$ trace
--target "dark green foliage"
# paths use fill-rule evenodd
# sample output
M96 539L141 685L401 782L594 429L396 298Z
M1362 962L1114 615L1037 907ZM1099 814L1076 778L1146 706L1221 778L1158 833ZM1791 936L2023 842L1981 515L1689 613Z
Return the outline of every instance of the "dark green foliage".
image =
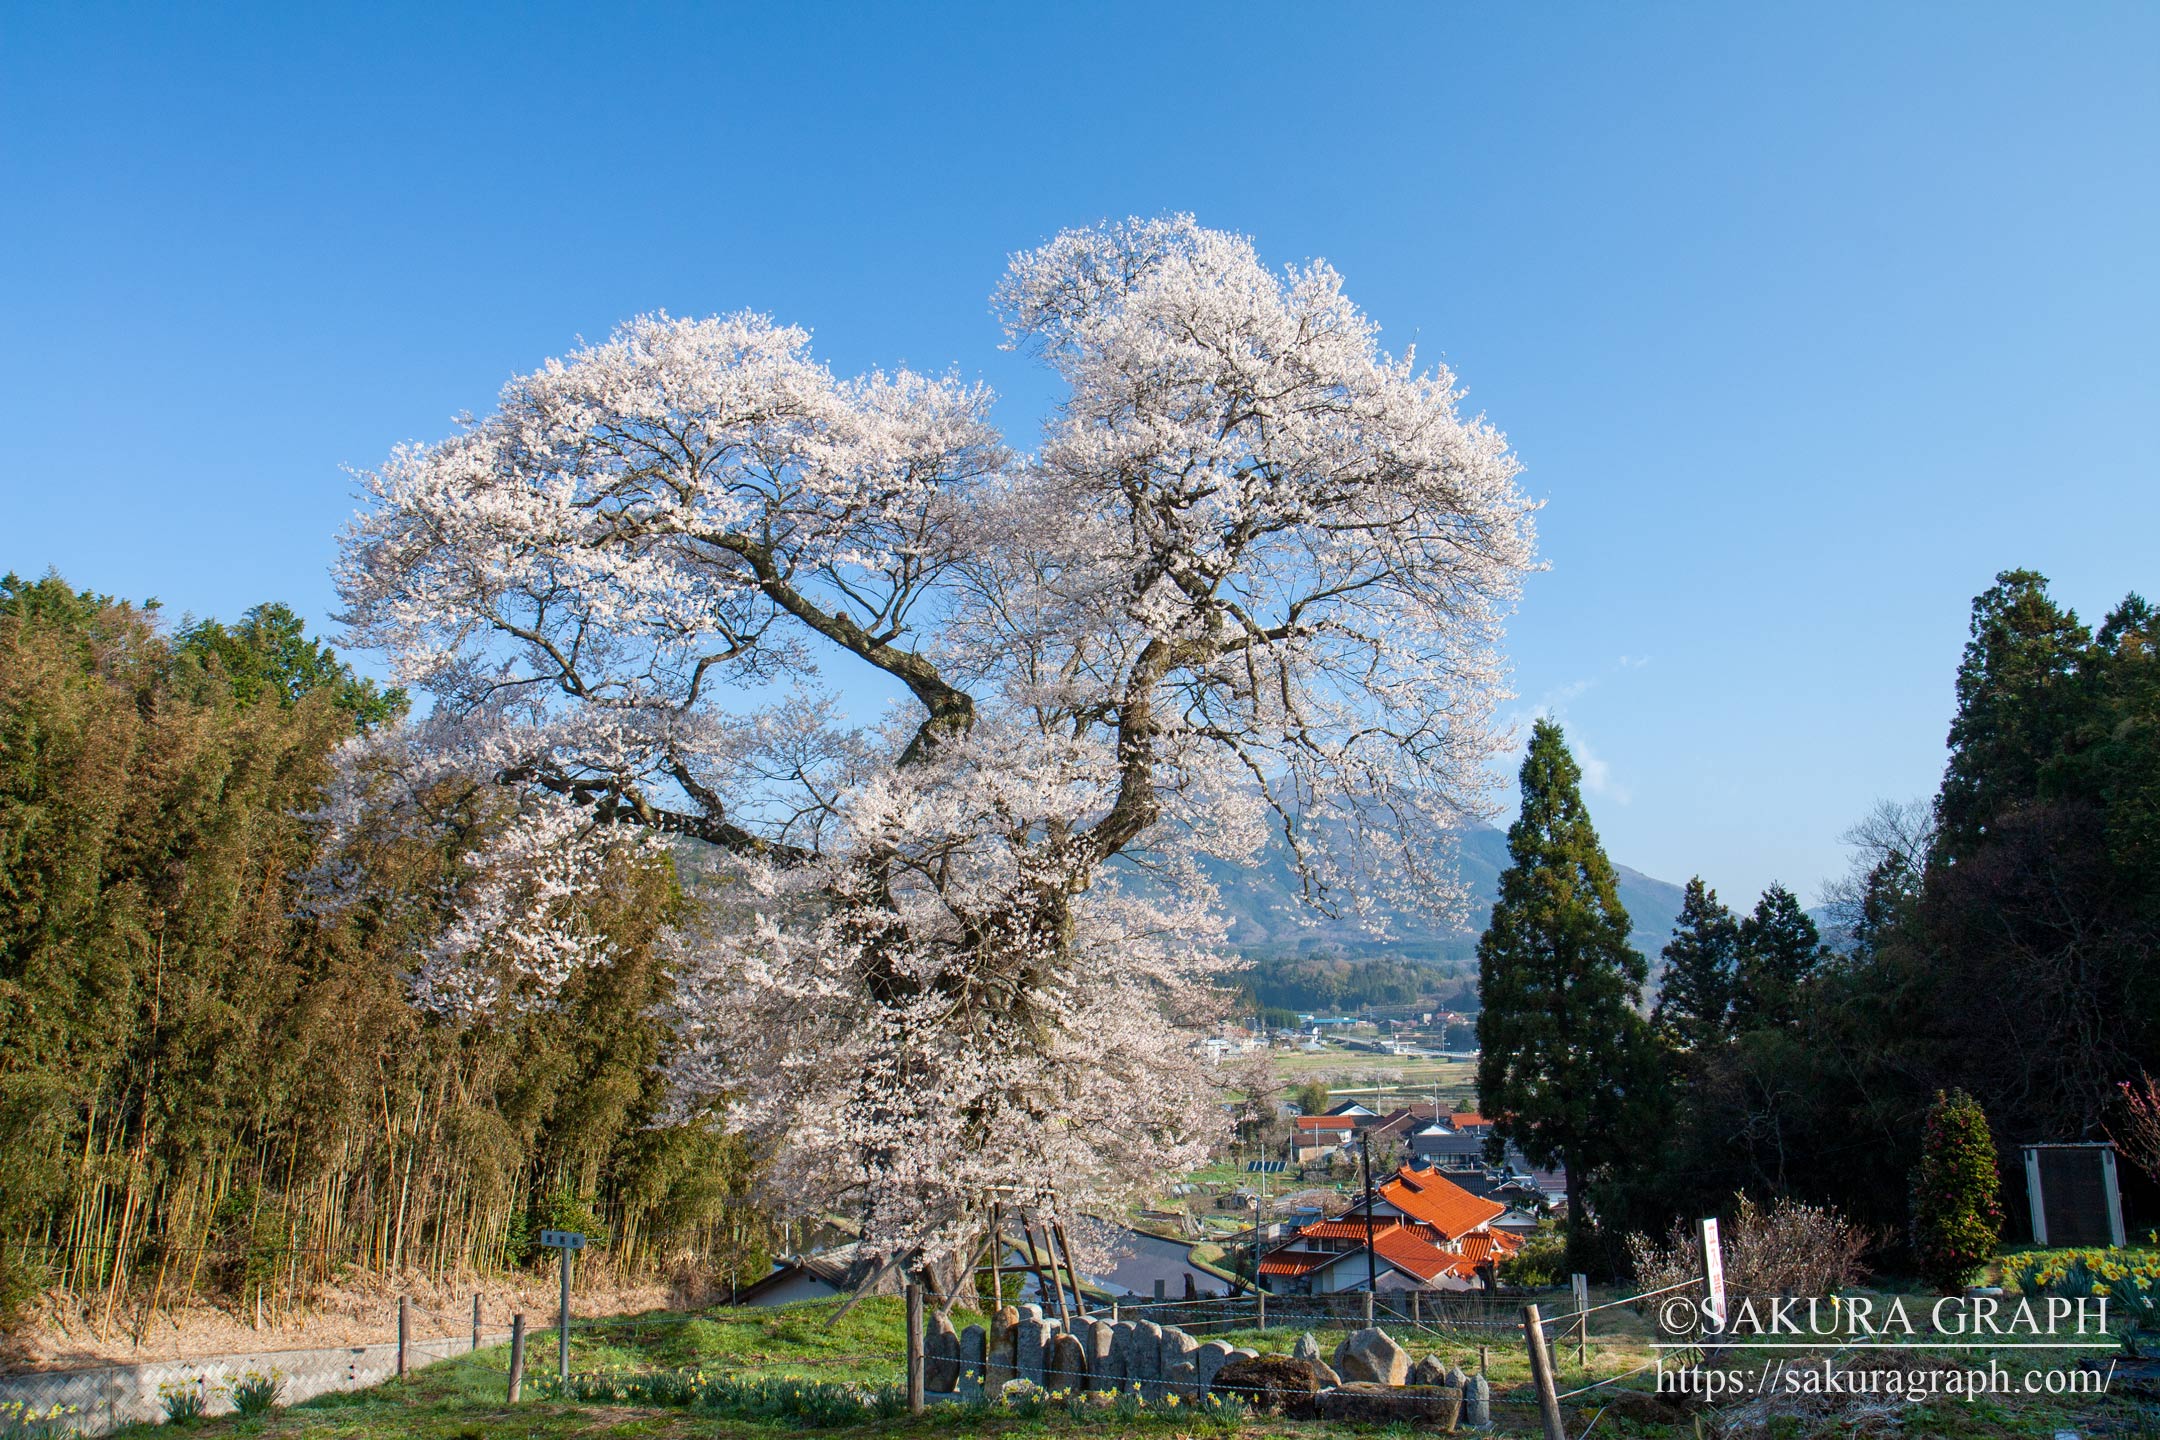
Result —
M1733 915L1697 875L1687 883L1676 933L1662 952L1665 965L1653 1021L1661 1035L1680 1050L1693 1050L1728 1039L1740 948L1740 928Z
M362 725L394 722L403 702L357 679L280 606L258 607L240 627L197 624L168 640L151 609L12 576L0 582L0 1176L0 1297L21 1301L37 1284L62 1284L110 1313L125 1297L157 1303L202 1290L275 1310L350 1263L383 1270L517 1263L534 1220L577 1206L614 1239L606 1262L633 1269L661 1258L724 1256L762 1269L762 1225L743 1202L750 1166L739 1145L705 1124L658 1126L664 1031L654 1012L672 983L651 941L678 898L671 865L625 859L586 919L615 941L615 963L578 974L555 1006L468 1031L426 1019L407 1002L407 971L438 925L444 879L502 816L485 786L438 794L433 826L372 825L340 860L367 877L362 899L327 922L311 918L302 886L322 843L308 815L320 807L334 751Z
M1522 813L1508 832L1512 865L1501 877L1500 897L1480 944L1479 1097L1482 1110L1496 1121L1494 1144L1513 1138L1536 1165L1566 1164L1570 1185L1569 1234L1571 1249L1581 1258L1587 1240L1583 1196L1590 1177L1627 1156L1631 1139L1655 1123L1655 1048L1639 1008L1647 964L1628 944L1629 920L1617 897L1614 876L1580 796L1580 773L1557 725L1539 720L1521 770Z
M1965 1092L1938 1092L1926 1116L1920 1160L1912 1181L1912 1225L1921 1276L1945 1293L1955 1293L1995 1254L2002 1224L1995 1146L1982 1108Z
M1941 853L1952 860L1972 853L1992 822L2038 794L2040 775L2077 723L2079 662L2091 638L2074 613L2062 610L2048 597L2046 579L2033 571L2013 570L1998 574L1995 585L1974 599L1969 641L1956 678L1957 710L1949 735L1950 757L1936 807Z
M1791 892L1775 882L1761 897L1753 913L1739 925L1737 973L1732 995L1733 1024L1739 1030L1793 1026L1798 1018L1802 987L1827 956L1817 927Z
M272 602L249 609L237 627L208 619L186 626L174 637L175 660L210 671L240 707L267 701L289 706L319 691L361 731L403 716L410 706L403 689L379 690L374 681L357 677L328 644L307 637L303 621L286 606Z

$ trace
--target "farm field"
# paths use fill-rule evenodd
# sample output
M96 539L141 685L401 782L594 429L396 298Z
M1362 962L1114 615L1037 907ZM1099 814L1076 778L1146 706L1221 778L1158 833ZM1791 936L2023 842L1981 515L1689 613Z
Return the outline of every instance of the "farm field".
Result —
M1318 1079L1334 1089L1359 1093L1342 1095L1371 1105L1373 1098L1430 1099L1436 1085L1449 1102L1475 1092L1475 1061L1396 1056L1331 1047L1319 1052L1277 1051L1270 1058L1276 1074L1293 1087Z

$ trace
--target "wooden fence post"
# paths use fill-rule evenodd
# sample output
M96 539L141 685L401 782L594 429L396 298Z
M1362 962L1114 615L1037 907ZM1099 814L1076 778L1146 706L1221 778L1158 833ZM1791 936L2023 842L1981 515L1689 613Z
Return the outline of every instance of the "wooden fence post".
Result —
M1572 1276L1573 1297L1578 1317L1576 1325L1577 1357L1579 1366L1586 1366L1588 1294L1587 1275L1577 1273Z
M906 1358L907 1405L911 1414L921 1415L925 1408L925 1351L923 1294L919 1284L910 1281L905 1289L907 1335Z
M520 1399L522 1382L525 1368L526 1322L524 1314L520 1312L513 1315L510 1359L509 1364L507 1398L510 1403L517 1403Z
M472 1341L471 1349L475 1352L481 1347L482 1327L482 1303L480 1294L476 1292L473 1297Z
M1373 1290L1369 1288L1363 1294L1363 1324L1369 1329L1374 1324L1375 1298Z
M399 1296L396 1374L401 1381L408 1376L408 1354L410 1298L406 1296Z
M1265 1332L1267 1325L1266 1301L1268 1292L1263 1285L1256 1288L1258 1327L1260 1331Z
M1568 1440L1560 1409L1539 1308L1535 1304L1524 1306L1522 1321L1532 1380L1535 1388L1545 1440Z

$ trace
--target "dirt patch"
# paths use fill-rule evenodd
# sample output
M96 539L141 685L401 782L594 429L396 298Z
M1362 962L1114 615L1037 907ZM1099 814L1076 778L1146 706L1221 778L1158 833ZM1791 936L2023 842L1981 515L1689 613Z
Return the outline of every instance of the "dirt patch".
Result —
M560 1294L553 1274L435 1279L415 1274L398 1279L362 1274L317 1289L304 1310L266 1311L259 1325L251 1308L234 1309L200 1301L181 1306L163 1304L153 1312L140 1300L120 1303L108 1314L103 1297L48 1291L20 1329L0 1337L0 1364L12 1370L86 1367L250 1352L385 1343L397 1339L398 1297L412 1297L411 1338L471 1335L473 1295L480 1295L483 1329L492 1332L508 1328L512 1315L521 1311L535 1328L551 1325ZM716 1297L692 1275L637 1284L580 1286L572 1298L573 1316L584 1318L666 1309L697 1309Z

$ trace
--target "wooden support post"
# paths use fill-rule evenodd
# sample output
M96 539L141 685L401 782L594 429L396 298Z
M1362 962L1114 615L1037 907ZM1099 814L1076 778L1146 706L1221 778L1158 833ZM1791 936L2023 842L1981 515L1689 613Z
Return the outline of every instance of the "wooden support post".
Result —
M1573 1297L1577 1312L1576 1334L1578 1366L1586 1366L1587 1328L1587 1314L1589 1306L1587 1276L1579 1273L1572 1275Z
M1043 1246L1038 1252L1033 1226L1025 1227L1039 1287L1045 1280L1044 1257L1048 1259L1048 1281L1062 1330L1069 1334L1072 1328L1063 1279L1059 1271L1056 1250L1049 1242L1050 1224L1046 1218L1042 1224Z
M1068 1233L1060 1220L1055 1226L1055 1240L1062 1255L1066 1275L1072 1291L1074 1309L1084 1319L1088 1314L1087 1302L1082 1290Z
M1365 1326L1369 1328L1374 1324L1375 1304L1375 1298L1374 1291L1369 1288L1363 1293L1363 1321Z
M1524 1307L1522 1321L1532 1380L1535 1390L1545 1440L1568 1440L1560 1409L1539 1307L1533 1304Z
M907 1404L911 1414L922 1415L925 1408L925 1349L923 1292L919 1284L910 1281L905 1288L907 1329L906 1370Z
M472 1341L471 1350L477 1352L481 1345L482 1329L482 1304L481 1295L476 1292L473 1297Z
M408 1376L408 1362L410 1300L409 1296L400 1296L398 1314L398 1331L396 1373L401 1382Z
M1264 1333L1267 1327L1266 1299L1268 1293L1264 1285L1256 1284L1258 1323L1258 1329Z
M1423 1327L1421 1291L1414 1289L1411 1292L1411 1322L1413 1326Z
M510 1403L517 1403L520 1399L526 1359L526 1319L521 1311L513 1316L510 1358L509 1364L507 1398Z

